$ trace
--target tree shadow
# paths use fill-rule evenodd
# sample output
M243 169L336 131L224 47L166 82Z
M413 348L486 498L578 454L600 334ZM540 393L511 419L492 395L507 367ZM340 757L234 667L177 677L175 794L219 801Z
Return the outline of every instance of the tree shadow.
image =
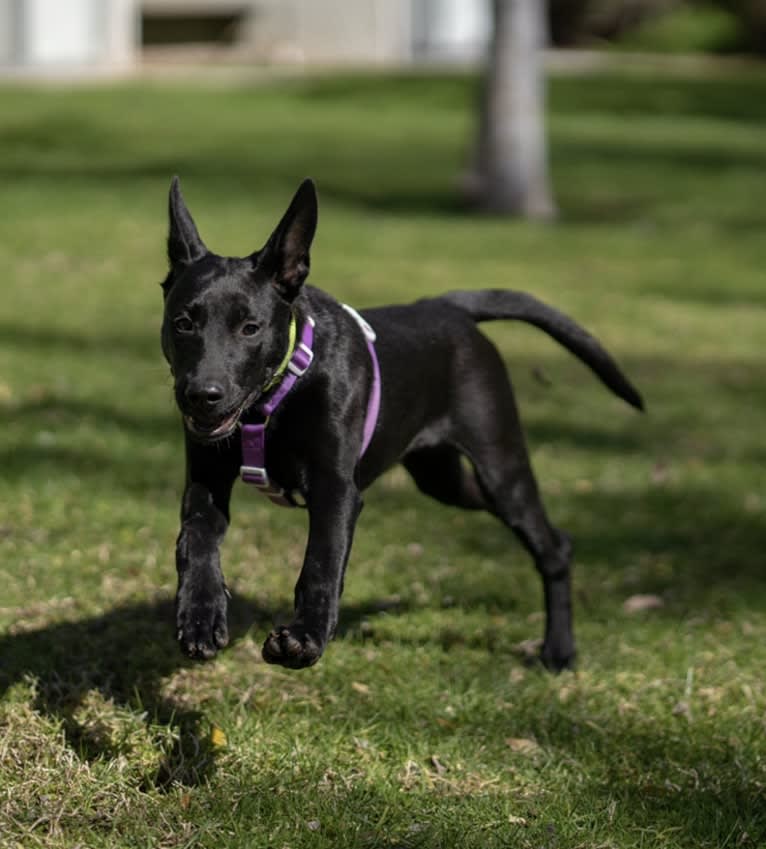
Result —
M749 512L744 505L725 498L714 488L706 489L659 484L641 493L590 492L578 494L578 518L571 529L576 538L576 550L583 559L626 567L625 586L634 585L638 592L657 593L667 600L664 615L677 618L706 609L718 610L724 615L729 603L736 601L747 606L760 607L766 599L761 553L766 547L766 525L758 511Z
M52 356L59 354L73 354L85 356L96 354L103 354L111 356L127 356L137 360L147 360L157 363L160 368L164 362L161 358L159 329L155 335L132 332L121 329L120 333L101 335L93 327L83 328L82 333L47 324L43 327L21 325L17 322L0 321L0 337L5 345L17 351L47 352ZM161 310L158 306L158 317Z
M41 476L48 480L54 477L75 476L94 485L145 496L151 493L167 493L169 480L180 487L183 465L182 427L169 389L167 404L162 411L155 413L133 410L129 406L106 403L100 400L48 395L16 404L4 414L0 413L0 424L9 423L21 435L0 452L0 464L3 480L15 484L34 481ZM156 449L174 443L178 445L174 478L159 472ZM109 439L112 434L129 436L134 442L131 451L116 448ZM81 434L75 441L66 437L76 432Z
M600 73L585 85L581 75L555 75L551 81L549 97L553 113L578 115L607 114L629 118L652 116L673 118L692 116L757 125L766 123L766 103L763 96L765 80L762 67L752 66L739 71L721 74L670 75L659 73Z
M440 142L426 129L382 142L363 132L364 144L354 144L353 135L333 146L327 128L309 123L303 131L264 124L251 126L252 138L274 150L267 162L242 156L242 138L248 124L238 125L227 111L221 114L232 124L213 147L186 145L180 154L173 135L166 143L160 136L147 150L145 137L128 135L106 115L88 112L76 101L70 111L32 117L4 129L0 174L9 177L73 178L78 181L121 184L139 179L167 178L177 171L209 186L211 193L218 193L229 183L257 185L262 193L294 185L296 161L317 178L323 194L345 204L380 212L451 216L468 214L456 179L470 139L465 130ZM729 75L724 79L602 73L597 84L584 84L581 76L553 76L550 87L554 115L579 115L583 121L606 114L627 122L641 117L674 119L681 116L758 125L766 122L761 74ZM354 75L284 84L281 99L300 107L307 103L352 108L357 105L362 115L369 114L371 103L384 110L387 103L421 112L429 108L459 116L471 111L479 79L475 75L438 77L405 75ZM592 166L606 184L611 170L624 174L627 165L653 172L658 165L702 175L718 173L736 167L757 170L764 165L764 153L733 148L712 140L709 145L685 144L668 137L652 143L624 140L612 144L598 139L579 142L553 133L553 164L560 162L575 173ZM623 199L601 201L577 194L563 204L570 222L589 221L619 224L644 217L662 199L638 197L628 188ZM117 92L129 102L136 92ZM317 144L315 139L327 137L328 145Z
M589 491L544 498L551 521L571 534L574 545L574 589L581 603L588 609L596 609L634 593L652 593L663 597L665 606L651 615L677 621L712 609L723 615L734 606L760 609L766 600L762 560L756 553L766 549L766 525L758 512L747 512L742 505L722 499L716 490L659 484L642 491ZM531 560L509 529L487 514L465 513L458 526L452 519L462 515L458 508L440 507L430 513L431 519L418 525L418 540L423 547L434 552L445 546L444 533L456 535L450 556L482 557L488 561L490 572L473 587L460 571L441 581L445 593L461 600L457 605L511 611L518 601L511 571L505 574L505 561L519 568L532 568ZM373 509L407 516L421 508L424 497L410 485L392 490L380 486L370 498L365 520L374 520ZM580 563L595 563L599 580L586 573ZM609 586L605 588L600 579L609 568ZM493 580L496 562L503 580ZM394 611L408 609L407 598ZM576 504L567 508L565 498ZM357 534L366 532L361 524Z
M93 399L86 400L78 398L46 395L38 399L29 400L14 405L10 417L14 422L35 427L55 426L59 428L87 425L92 425L97 428L106 426L118 429L134 436L150 439L167 439L180 434L179 415L175 410L172 392L169 392L166 414L149 414ZM9 466L3 463L4 476Z
M693 724L672 733L655 733L651 719L632 714L601 714L596 721L573 703L544 714L530 729L537 738L564 753L583 747L605 767L596 775L585 776L583 792L589 807L594 805L593 796L602 796L605 810L611 803L615 830L638 833L645 839L657 838L657 845L661 845L663 833L679 832L692 846L723 846L736 838L740 845L759 846L766 835L766 817L757 751L748 751L738 740L717 735L708 728L697 729Z

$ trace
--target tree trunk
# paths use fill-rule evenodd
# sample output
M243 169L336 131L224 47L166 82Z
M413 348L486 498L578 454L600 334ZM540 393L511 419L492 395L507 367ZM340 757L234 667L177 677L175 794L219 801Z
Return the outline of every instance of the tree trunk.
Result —
M556 215L548 181L547 150L544 123L545 99L542 49L546 42L546 4L540 0L493 0L494 27L479 123L475 163L469 189L478 207L487 211L545 219Z

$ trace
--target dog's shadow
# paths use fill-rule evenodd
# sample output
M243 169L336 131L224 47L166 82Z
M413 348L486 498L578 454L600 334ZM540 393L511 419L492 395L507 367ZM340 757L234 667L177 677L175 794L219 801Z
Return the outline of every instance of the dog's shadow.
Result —
M83 721L82 708L94 695L118 709L124 708L141 717L148 729L167 731L155 745L160 748L160 762L155 774L145 779L146 788L167 788L175 784L194 786L203 782L213 772L217 748L203 712L180 697L174 697L167 686L168 679L180 670L199 666L181 654L173 635L174 605L170 597L118 606L94 617L28 628L13 627L0 637L0 699L16 684L30 687L33 694L32 709L60 723L67 744L83 761L117 757L123 749L99 722ZM253 628L264 633L273 625L273 610L267 610L248 598L235 592L229 601L228 620L231 643L237 643ZM351 632L360 621L382 609L374 602L345 610L343 633Z
M9 633L0 637L0 698L15 684L26 683L34 693L33 709L60 722L68 745L83 759L92 760L119 755L119 745L98 723L82 722L78 715L86 699L95 692L101 699L118 707L126 707L142 716L147 725L161 725L170 732L162 746L161 761L156 775L146 781L160 789L175 783L195 785L203 781L214 766L215 750L210 733L203 726L201 713L162 691L165 680L180 669L195 664L182 656L173 637L174 610L171 598L119 606L95 617ZM253 624L270 623L271 616L244 597L234 596L230 603L229 625L232 641L242 637Z

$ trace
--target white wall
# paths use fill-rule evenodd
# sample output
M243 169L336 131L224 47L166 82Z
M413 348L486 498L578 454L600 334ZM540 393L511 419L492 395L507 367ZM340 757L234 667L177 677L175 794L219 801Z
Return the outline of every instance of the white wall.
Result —
M411 53L411 0L256 0L252 22L252 43L255 56L265 61L278 62L333 64L390 64L410 61Z
M120 70L131 66L137 57L138 15L137 0L0 0L0 63L21 70L47 72L93 70Z
M255 0L252 24L252 40L255 56L270 61L318 62L328 64L409 64L414 61L466 62L484 57L491 26L490 0Z
M101 47L99 14L93 0L68 0L64 3L57 0L26 0L21 31L26 63L39 66L57 64L89 64L98 58Z

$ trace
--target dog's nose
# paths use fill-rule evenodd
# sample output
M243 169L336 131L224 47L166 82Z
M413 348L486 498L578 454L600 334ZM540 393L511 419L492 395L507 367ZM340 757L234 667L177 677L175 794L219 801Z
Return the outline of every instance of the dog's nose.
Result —
M198 406L203 406L214 407L223 399L224 395L223 387L219 384L214 382L209 382L198 386L188 386L186 392L187 398L194 404Z

